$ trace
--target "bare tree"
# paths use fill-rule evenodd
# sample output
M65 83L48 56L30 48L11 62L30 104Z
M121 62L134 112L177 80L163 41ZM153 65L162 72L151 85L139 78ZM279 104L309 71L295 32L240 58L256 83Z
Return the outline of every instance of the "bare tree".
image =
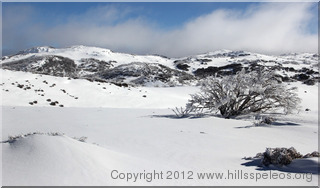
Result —
M294 87L288 88L276 78L274 71L264 69L256 71L250 71L246 72L244 69L233 76L226 76L222 78L210 77L203 81L200 92L191 96L191 98L187 104L185 111L190 113L190 111L195 112L204 111L212 113L213 112L219 112L223 117L228 118L235 116L244 114L268 112L282 109L285 113L289 113L296 109L300 102L300 99L294 90L298 89Z

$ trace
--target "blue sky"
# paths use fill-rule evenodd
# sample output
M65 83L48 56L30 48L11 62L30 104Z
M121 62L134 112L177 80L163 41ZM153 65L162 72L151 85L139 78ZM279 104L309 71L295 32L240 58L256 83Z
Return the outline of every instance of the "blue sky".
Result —
M3 43L3 51L4 55L35 46L48 45L58 47L62 47L74 45L87 45L104 47L116 51L141 54L160 54L174 57L194 54L221 49L244 50L273 54L294 51L298 52L308 51L313 52L317 51L318 10L317 3L219 3L215 2L207 3L81 3L77 2L67 3L63 2L49 3L7 3L2 3L3 9L2 25Z
M241 10L258 3L224 3L220 2L212 3L196 3L192 2L186 3L180 3L176 2L168 3L155 2L149 3L145 2L127 3L92 3L88 2L80 3L69 2L69 3L54 2L52 3L4 3L3 6L4 12L9 7L30 6L36 11L31 21L45 24L49 27L60 23L66 21L61 19L72 16L81 15L91 9L104 6L112 6L122 8L130 8L134 10L124 18L121 21L132 18L141 17L150 21L156 22L158 26L164 29L170 29L178 27L188 21L196 18L202 15L208 14L215 10L223 8L224 9Z

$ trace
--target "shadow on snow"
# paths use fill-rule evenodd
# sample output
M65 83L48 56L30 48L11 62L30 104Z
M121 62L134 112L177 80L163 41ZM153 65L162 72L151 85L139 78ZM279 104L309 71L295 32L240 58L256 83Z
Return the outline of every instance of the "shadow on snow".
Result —
M245 128L260 127L271 127L286 126L301 126L301 124L299 124L291 122L274 122L270 124L255 125L251 125L245 126L236 127L234 128L240 129Z
M250 167L254 166L257 167L256 170L261 171L277 170L278 171L290 173L306 173L319 174L319 170L320 170L318 161L310 160L312 158L304 158L302 159L296 159L291 162L291 164L284 166L274 166L276 165L263 166L261 163L261 159L254 159L248 162L241 164L242 165Z

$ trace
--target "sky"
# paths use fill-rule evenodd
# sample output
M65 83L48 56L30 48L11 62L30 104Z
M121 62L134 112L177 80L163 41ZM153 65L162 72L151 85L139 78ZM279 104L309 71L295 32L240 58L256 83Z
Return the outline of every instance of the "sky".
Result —
M318 4L314 2L305 3L266 3L248 2L228 3L224 2L188 3L184 2L170 3L166 2L150 3L146 2L116 3L57 2L53 3L35 2L3 2L2 7L2 45L3 55L13 54L21 50L37 46L51 46L59 48L75 45L83 45L103 47L119 52L138 54L157 54L172 57L180 57L199 54L222 49L251 51L260 53L277 55L290 52L310 52L314 53L318 51Z

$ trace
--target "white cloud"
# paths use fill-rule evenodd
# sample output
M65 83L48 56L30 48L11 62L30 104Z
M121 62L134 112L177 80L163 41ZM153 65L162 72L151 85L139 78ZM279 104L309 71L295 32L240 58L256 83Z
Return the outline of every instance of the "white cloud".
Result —
M39 41L43 44L58 44L62 46L66 46L78 44L92 45L109 48L116 51L143 54L160 54L175 57L201 53L220 49L243 50L272 54L279 54L287 52L318 52L318 35L308 33L307 23L313 18L309 10L311 4L307 3L269 3L252 6L248 9L243 11L225 10L217 10L207 15L202 16L190 21L178 29L167 31L159 29L156 25L142 18L135 18L126 20L122 20L129 14L136 10L131 9L128 7L120 9L114 6L110 7L99 7L89 10L81 16L70 17L66 23L48 29L40 25L34 24L29 27L24 28L23 39L27 39L21 43L29 43L30 39ZM20 42L10 41L22 33L14 31L20 26L11 24L4 34L4 45L13 46L17 46ZM19 14L10 18L5 17L4 22L8 22L12 20L19 20Z

